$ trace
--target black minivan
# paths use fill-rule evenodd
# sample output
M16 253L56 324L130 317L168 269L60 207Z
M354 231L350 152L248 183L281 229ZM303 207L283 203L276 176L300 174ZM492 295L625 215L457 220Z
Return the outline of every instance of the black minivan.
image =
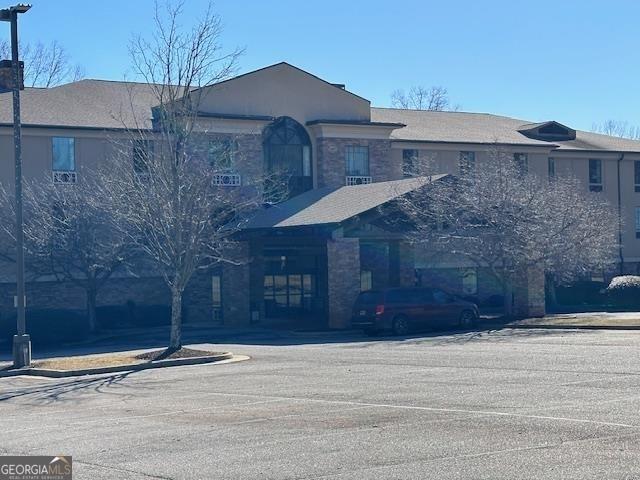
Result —
M384 331L391 331L396 335L404 335L413 330L428 329L440 329L448 327L465 328L470 328L474 326L479 316L478 307L474 304L460 299L437 288L415 287L408 288L392 288L381 290L371 290L360 293L354 305L351 323L352 327L361 329L368 333L373 334Z

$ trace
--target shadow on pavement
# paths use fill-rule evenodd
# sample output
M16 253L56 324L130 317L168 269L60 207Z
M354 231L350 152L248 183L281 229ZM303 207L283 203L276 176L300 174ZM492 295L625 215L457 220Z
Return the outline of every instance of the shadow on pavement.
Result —
M398 341L441 338L443 343L463 343L483 338L487 335L500 331L505 335L532 336L542 334L537 330L514 331L508 328L507 322L499 323L493 319L490 324L481 324L473 330L463 331L436 331L420 332L400 337L387 335L369 336L359 331L352 330L336 331L299 331L288 329L270 329L262 327L244 328L233 328L218 326L204 326L184 325L183 345L204 343L217 344L232 344L278 346L288 346L316 344ZM50 346L42 347L34 345L33 352L34 359L58 357L86 354L96 354L166 347L169 334L169 327L155 327L130 331L110 331L88 341L54 347ZM11 360L10 344L0 345L0 364Z
M22 399L30 403L41 405L63 402L82 403L82 397L77 395L79 393L94 393L114 395L122 397L127 397L132 395L129 389L129 393L121 393L113 388L129 376L137 372L125 372L107 376L93 377L88 376L71 379L65 379L59 382L49 384L38 383L38 385L17 387L8 391L0 391L0 403L6 401L17 399ZM143 388L138 385L136 388Z

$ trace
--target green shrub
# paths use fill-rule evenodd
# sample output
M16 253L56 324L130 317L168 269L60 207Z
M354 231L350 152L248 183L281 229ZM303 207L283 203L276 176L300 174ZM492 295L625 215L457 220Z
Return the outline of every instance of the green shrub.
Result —
M625 275L613 278L606 290L606 294L612 304L617 306L629 308L636 308L640 307L640 276Z
M607 303L607 296L603 293L605 286L604 282L592 281L578 281L570 285L564 286L558 286L556 289L556 299L558 305L602 305Z

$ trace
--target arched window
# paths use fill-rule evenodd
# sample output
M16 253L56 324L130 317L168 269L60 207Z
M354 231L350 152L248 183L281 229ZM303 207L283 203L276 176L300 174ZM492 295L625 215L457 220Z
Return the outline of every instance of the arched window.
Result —
M288 198L292 197L309 190L313 187L312 177L311 144L309 136L303 126L289 117L281 117L265 128L263 135L263 143L265 159L265 165L267 173L280 179L288 188Z

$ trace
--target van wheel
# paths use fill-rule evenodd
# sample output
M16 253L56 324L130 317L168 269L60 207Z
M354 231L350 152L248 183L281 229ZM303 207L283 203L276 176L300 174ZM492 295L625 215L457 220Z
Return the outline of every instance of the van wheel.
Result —
M474 327L475 321L475 316L473 312L469 310L465 310L460 314L459 325L460 329L469 329Z
M409 323L407 318L403 316L399 316L394 319L392 325L392 330L394 335L399 336L407 335L409 332Z

